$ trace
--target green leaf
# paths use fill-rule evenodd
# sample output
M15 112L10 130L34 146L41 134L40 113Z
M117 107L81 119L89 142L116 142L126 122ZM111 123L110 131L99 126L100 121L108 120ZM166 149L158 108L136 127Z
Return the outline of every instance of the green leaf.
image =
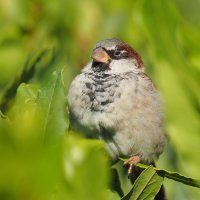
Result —
M108 195L108 200L113 199L114 200L114 194L108 194L106 189L108 184L109 177L110 177L107 164L107 160L105 156L105 151L104 146L102 142L98 140L94 140L84 139L77 137L73 133L69 132L71 133L67 135L65 142L64 163L65 173L64 175L66 184L65 189L67 192L67 199L86 200L100 200L104 199L106 200Z
M176 172L166 171L168 170L159 169L154 167L154 169L158 174L164 178L165 177L169 179L176 180L174 181L180 182L186 185L188 185L194 187L200 188L200 180L191 178L189 177L187 177ZM139 162L136 166L142 169L146 169L150 166L140 163ZM127 159L121 158L119 158L120 160L124 161Z
M45 49L34 53L34 54L29 56L26 60L22 70L19 70L19 71L9 83L4 87L3 91L0 92L0 109L4 112L6 112L8 110L10 101L11 101L16 94L18 88L21 83L26 83L30 81L33 77L35 74L36 68L38 64L39 63L43 60L48 59L44 65L43 63L43 67L45 66L46 68L49 67L54 57L54 56L52 52L54 51L49 49ZM51 58L48 57L52 56L51 57Z
M147 199L149 200L154 199L154 198L158 192L162 184L164 179L156 172L152 166L147 167L136 180L131 190L127 195L122 198L122 200L129 200L127 199L134 200L142 200Z
M119 195L115 192L113 192L109 190L108 190L106 194L107 198L105 199L110 200L120 200L120 199Z
M2 170L0 170L0 184L6 191L19 199L24 198L20 195L29 191L27 198L30 199L35 195L39 199L50 199L53 193L62 180L60 176L62 174L63 168L62 151L63 137L65 130L65 100L64 91L62 85L61 70L57 70L52 76L48 84L41 89L37 85L31 84L21 84L17 91L17 95L14 104L8 114L10 121L3 120L0 121L1 130L0 133L0 161Z
M66 102L66 98L64 93L64 89L62 81L62 71L60 70L56 70L58 71L53 72L51 81L43 88L42 88L40 93L38 96L39 105L40 105L43 111L43 116L42 114L43 122L42 128L43 140L44 142L49 139L53 141L55 138L59 138L62 134L63 135L66 128L66 124L65 117L66 111L65 106Z
M195 187L196 187L200 188L200 180L190 178L182 175L176 172L172 172L161 169L155 168L154 169L160 176L168 178L182 183L188 185ZM140 163L138 163L137 166L144 169L148 168L148 166Z

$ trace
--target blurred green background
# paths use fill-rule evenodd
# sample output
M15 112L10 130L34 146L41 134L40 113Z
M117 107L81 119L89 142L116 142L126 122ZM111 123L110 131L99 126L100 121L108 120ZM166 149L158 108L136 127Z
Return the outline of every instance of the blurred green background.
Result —
M189 1L185 0L152 1L146 0L109 1L103 0L94 1L90 0L50 0L0 0L0 98L1 112L0 127L0 199L108 199L117 199L114 194L105 189L110 181L109 168L102 149L102 144L82 139L67 132L68 120L66 109L67 89L71 80L89 60L91 51L96 41L107 38L120 38L134 47L140 54L145 64L146 71L162 93L166 119L166 131L169 136L169 145L164 153L160 158L158 164L160 168L176 171L187 176L200 179L200 52L200 0ZM200 199L200 190L166 179L165 184L169 199L183 200L190 199Z

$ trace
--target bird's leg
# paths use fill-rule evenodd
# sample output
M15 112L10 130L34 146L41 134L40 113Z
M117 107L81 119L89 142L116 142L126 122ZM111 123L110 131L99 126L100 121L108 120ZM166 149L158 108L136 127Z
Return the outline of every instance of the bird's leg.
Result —
M131 156L128 160L127 159L124 163L124 165L129 165L128 172L128 178L130 178L132 173L133 168L139 161L140 163L140 156L136 155Z

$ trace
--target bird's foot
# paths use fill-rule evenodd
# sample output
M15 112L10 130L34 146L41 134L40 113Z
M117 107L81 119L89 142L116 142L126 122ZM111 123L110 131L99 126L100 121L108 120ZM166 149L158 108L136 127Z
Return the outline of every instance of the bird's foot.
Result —
M132 156L127 160L124 162L124 165L129 165L128 172L128 178L130 178L132 173L133 168L139 161L140 163L140 156L136 155L135 155L133 156Z

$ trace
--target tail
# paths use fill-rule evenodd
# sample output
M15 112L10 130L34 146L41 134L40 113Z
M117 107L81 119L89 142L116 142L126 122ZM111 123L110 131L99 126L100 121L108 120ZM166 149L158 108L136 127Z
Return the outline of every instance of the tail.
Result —
M155 200L167 200L167 198L164 186L162 185L158 193L155 198Z
M155 200L167 200L167 197L166 192L164 186L165 185L162 185L158 193L155 198ZM156 167L155 163L153 161L152 165L155 167Z
M167 200L167 197L164 186L162 185L159 191L155 197L155 199L153 200ZM141 173L143 170L140 168L135 167L133 170L133 174L131 178L131 183L133 184L138 177ZM156 167L155 163L150 164L155 167Z

